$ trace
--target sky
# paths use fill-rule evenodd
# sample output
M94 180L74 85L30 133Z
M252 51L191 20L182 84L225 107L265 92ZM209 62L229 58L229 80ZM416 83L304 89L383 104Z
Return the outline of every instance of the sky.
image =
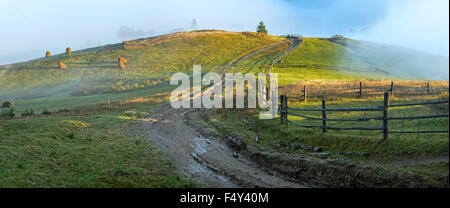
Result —
M264 21L271 35L300 34L306 37L329 37L335 34L341 34L347 37L402 46L448 57L449 45L449 0L443 0L247 0L166 0L162 1L134 0L121 1L107 0L0 0L0 65L23 61L44 56L45 51L49 50L54 54L65 52L66 46L76 50L139 38L192 29L218 29L236 31L255 31L259 21Z

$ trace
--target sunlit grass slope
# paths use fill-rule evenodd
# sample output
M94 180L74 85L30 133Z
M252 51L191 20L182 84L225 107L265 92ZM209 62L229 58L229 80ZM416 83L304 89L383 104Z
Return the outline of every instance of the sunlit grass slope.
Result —
M8 100L43 97L59 94L86 95L136 90L142 88L148 88L167 81L171 74L182 71L190 71L195 63L202 65L203 71L214 70L219 71L225 66L233 65L229 72L264 72L271 67L272 62L291 48L293 43L283 37L247 32L234 32L211 30L183 32L135 40L77 51L70 55L62 54L37 59L26 62L4 66L0 66L0 100ZM279 73L280 86L306 80L341 80L364 79L427 79L432 75L439 79L447 79L449 75L443 76L433 71L441 71L442 66L448 66L448 59L403 48L348 39L318 38L304 38L302 44L274 65L272 72ZM120 56L128 60L125 70L119 69L117 60ZM67 65L67 69L61 70L57 67L60 61Z
M64 90L68 91L88 85L113 85L120 81L126 81L136 79L166 78L174 72L190 70L194 64L201 64L205 71L214 67L227 65L231 61L250 51L269 45L287 40L282 37L246 32L241 33L221 31L191 31L171 34L139 40L131 41L73 52L71 55L61 54L12 65L0 67L0 94L8 94L12 96L19 89L29 88L29 90L36 90L42 87L42 91L52 91L53 94ZM118 69L117 60L120 56L128 60L125 70ZM57 65L61 60L69 68L61 71ZM140 82L137 87L133 86L131 88L140 88ZM50 90L50 86L57 91ZM119 88L124 86L119 84Z

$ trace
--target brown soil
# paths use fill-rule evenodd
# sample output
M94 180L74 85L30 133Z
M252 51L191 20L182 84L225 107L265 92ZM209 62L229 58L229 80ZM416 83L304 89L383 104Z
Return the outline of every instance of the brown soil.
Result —
M308 187L305 183L292 182L282 177L259 168L252 162L246 159L246 157L217 140L210 138L206 138L201 135L194 129L186 124L184 116L188 110L184 109L173 109L170 105L162 109L159 113L140 121L145 127L145 131L156 146L160 148L163 152L174 164L177 170L181 172L186 176L208 187Z

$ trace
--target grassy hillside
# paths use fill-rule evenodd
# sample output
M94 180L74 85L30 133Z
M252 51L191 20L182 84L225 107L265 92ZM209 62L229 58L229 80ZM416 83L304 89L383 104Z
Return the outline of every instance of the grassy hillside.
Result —
M193 32L184 32L131 41L73 52L71 55L60 54L13 65L0 67L0 90L4 97L17 97L17 90L25 89L29 92L25 96L40 94L44 91L51 94L70 91L76 88L93 85L92 87L105 86L115 86L119 89L125 90L151 86L154 83L160 81L154 79L167 78L174 72L190 70L194 64L201 64L205 70L218 66L223 66L249 52L275 43L285 41L285 38L248 32L243 33L219 31L195 31ZM129 61L124 71L117 67L117 57L123 57ZM67 65L68 69L64 70L57 69L59 60ZM134 79L130 87L123 83Z
M304 42L301 47L294 51L286 57L282 59L282 64L307 64L311 65L315 64L322 65L335 65L341 63L345 53L346 48L338 44L333 43L327 39L317 38L304 38Z
M304 38L303 44L275 65L273 72L279 73L280 81L283 84L287 84L292 83L298 80L318 80L341 79L413 79L417 80L432 79L448 79L448 58L438 56L400 47L347 39L319 38Z
M10 100L45 97L57 94L70 94L78 96L112 92L127 91L151 87L167 81L172 73L191 70L193 64L201 64L204 71L211 70L219 71L225 66L233 66L228 71L237 72L264 72L271 68L272 62L293 47L293 42L283 37L246 32L233 32L208 30L200 31L182 32L135 40L72 52L71 55L61 54L37 59L26 62L4 66L0 66L0 100ZM302 44L274 65L272 72L279 73L280 86L306 80L341 80L364 79L420 79L435 78L446 79L444 67L448 67L448 59L402 48L347 39L319 38L304 38ZM127 58L126 70L119 69L117 61L118 57ZM60 61L67 65L67 69L61 70L57 67Z

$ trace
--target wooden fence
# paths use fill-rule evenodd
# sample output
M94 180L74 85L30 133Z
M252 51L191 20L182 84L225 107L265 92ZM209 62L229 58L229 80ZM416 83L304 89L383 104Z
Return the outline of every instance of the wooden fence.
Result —
M304 85L302 89L299 94L295 95L289 95L289 100L299 100L307 102L308 98L327 97L331 96L348 97L352 97L361 98L365 96L369 96L380 95L387 91L392 95L404 96L421 95L434 95L449 91L448 86L432 87L429 81L428 83L427 81L426 86L406 86L402 85L396 86L392 80L389 86L364 86L364 82L359 82L359 86L349 87L349 88L318 90L314 90L308 89L308 85Z
M288 106L288 99L286 95L280 95L280 102L279 111L281 123L287 125L290 123L298 127L311 128L317 128L322 129L325 134L329 130L362 130L383 131L383 141L389 138L389 134L420 133L448 133L449 129L443 130L434 130L412 131L394 131L389 129L389 120L406 120L423 119L443 117L449 117L449 114L429 115L421 116L399 117L393 117L389 116L389 109L398 107L407 106L429 105L436 104L444 104L450 102L447 100L432 102L413 103L405 104L400 104L390 105L390 96L391 92L384 92L384 101L383 106L363 108L327 108L326 100L322 99L322 108L294 108ZM327 117L327 112L331 111L337 112L338 111L342 112L355 111L373 111L382 112L382 116L376 117L354 118L331 119ZM372 120L378 120L383 122L379 127L334 127L328 125L328 121L339 121L343 122L350 121L369 121ZM322 121L322 125L305 125L288 119L288 115L309 119ZM322 111L322 117L314 117L303 115L296 112L302 112L313 111Z

